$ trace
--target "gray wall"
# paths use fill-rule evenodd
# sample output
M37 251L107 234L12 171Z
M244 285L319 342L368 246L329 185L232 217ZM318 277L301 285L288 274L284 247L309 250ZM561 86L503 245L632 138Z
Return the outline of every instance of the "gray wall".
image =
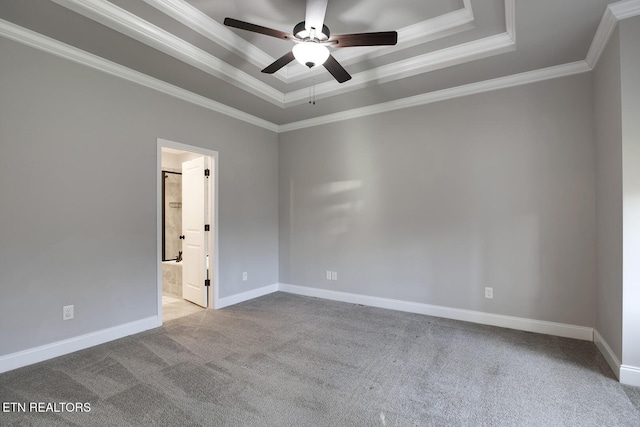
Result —
M624 149L624 220L640 217L635 199L640 192L640 148L637 116L640 66L634 43L639 38L639 19L623 21L594 74L570 77L281 134L276 134L0 38L0 304L0 355L2 355L156 315L156 138L164 138L220 152L220 296L224 297L278 282L587 326L595 326L626 364L640 367L640 318L633 302L640 300L637 263L627 260L622 274L623 153ZM640 224L625 222L624 257L639 253ZM75 304L76 321L62 322L61 306ZM483 299L483 287L494 286L495 299ZM338 281L325 281L325 270L338 271ZM624 338L622 334L622 283L625 291ZM249 271L249 281L241 282L241 271Z
M0 261L0 356L155 315L157 310L156 231L156 141L158 137L219 151L219 203L220 293L222 297L278 282L278 174L277 134L192 105L148 89L7 40L0 37ZM75 320L62 322L62 305L75 304ZM241 271L249 271L249 281L241 282Z
M619 31L616 30L595 69L593 75L594 109L594 127L596 144L597 242L597 266L598 272L596 294L596 329L609 345L618 358L622 360L622 149L621 104L620 47Z
M623 297L623 364L640 368L640 220L640 53L639 49L640 33L640 16L620 22L620 26L622 127L623 189ZM638 377L634 378L637 386Z
M595 168L591 76L584 74L281 134L280 139L280 282L285 283L586 326L594 326L595 294ZM338 281L325 281L325 270L338 271ZM494 300L484 299L484 286L494 287Z

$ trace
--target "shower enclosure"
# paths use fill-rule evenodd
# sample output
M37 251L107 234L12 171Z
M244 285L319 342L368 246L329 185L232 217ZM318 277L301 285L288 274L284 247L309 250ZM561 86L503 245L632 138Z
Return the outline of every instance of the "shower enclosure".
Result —
M182 251L182 241L180 237L182 233L182 174L178 172L162 171L162 193L163 197L162 206L162 220L163 224L162 231L162 261L176 260L180 251Z

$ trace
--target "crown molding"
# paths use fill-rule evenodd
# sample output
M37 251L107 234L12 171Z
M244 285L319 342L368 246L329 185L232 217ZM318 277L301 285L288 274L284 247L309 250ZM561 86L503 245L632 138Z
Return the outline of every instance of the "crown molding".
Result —
M286 132L341 121L402 109L429 104L437 102L521 85L583 73L591 71L591 67L584 60L576 62L547 68L489 80L441 90L392 101L344 111L310 119L285 124L278 127L278 132Z
M259 80L160 28L105 0L50 0L60 5L163 52L181 60L211 75L236 86L280 107L283 106L283 93Z
M250 63L262 69L276 60L265 52L216 21L187 2L183 0L142 0L146 3L179 22L208 39L219 45ZM287 82L287 76L286 67L273 74L273 76L284 82Z
M618 2L610 4L608 7L617 19L617 20L621 20L629 18L640 15L640 0L623 0Z
M516 42L516 11L515 0L505 0L505 18L506 22L505 24L506 28L506 32L512 39L515 44Z
M587 54L586 61L591 68L595 68L608 43L616 28L618 21L640 15L640 0L625 0L610 4L606 8L593 40Z
M274 132L285 132L402 109L428 104L475 94L588 72L593 70L585 60L572 63L466 85L423 94L379 104L354 109L310 119L278 125L170 84L55 40L4 20L0 19L0 36L48 53L89 67L177 98L182 100Z
M0 36L26 45L45 52L89 67L160 92L182 100L245 122L276 132L278 131L278 126L265 120L178 87L94 55L14 24L4 20L0 19Z
M587 72L593 69L588 56L586 60L528 72L423 94L379 104L354 109L311 119L278 125L146 75L19 26L4 20L0 19L0 36L16 41L29 46L147 87L202 107L275 132L285 132L406 108L433 103L474 94ZM625 0L609 6L603 17L603 23L610 20L609 13L617 20L640 14L640 0ZM515 33L511 34L507 33L499 35L506 46L515 47ZM602 35L610 25L601 23L602 30L599 28L591 48L598 44L596 39L603 39ZM455 55L449 55L448 61L452 61ZM393 70L389 70L389 75L394 75ZM487 43L487 50L492 43ZM447 61L445 53L443 62ZM514 0L506 0L506 4Z
M463 8L444 14L422 22L402 28L398 30L398 44L395 46L403 49L428 42L466 30L475 27L473 10L469 0L464 0L464 4ZM376 47L378 51L385 52L385 47Z
M515 50L515 43L507 33L503 33L433 52L432 52L365 71L352 75L352 79L347 82L338 85L333 80L317 85L315 89L316 99L320 99L364 88L373 84L378 84L401 79L471 61ZM285 108L307 102L308 98L308 87L285 94L284 104Z
M609 41L617 25L617 20L608 6L604 13L589 49L586 57L586 61L591 68L595 68Z
M51 0L56 3L161 51L261 98L281 108L285 108L306 102L308 88L285 93L280 91L162 29L105 0ZM316 87L316 96L321 99L337 94L403 78L454 65L514 50L516 45L512 35L505 33L425 54L358 73L347 83L339 85L334 81L328 81ZM181 22L193 25L195 30L225 47L232 48L234 52L241 48L233 44L239 39L241 44L252 45L206 15L189 5L183 0L144 0L150 5L159 7ZM423 31L431 32L433 37L439 30L443 34L452 30L456 22L463 27L474 19L469 0L463 0L464 8L462 13L451 15L429 24L430 20L418 24ZM292 67L287 70L286 82L311 76L306 69ZM507 19L506 27L513 30L515 13L506 13ZM505 10L514 11L514 0L505 0ZM260 60L272 60L267 54L258 49ZM406 43L412 43L420 39L414 29L414 37ZM248 52L257 50L254 45Z

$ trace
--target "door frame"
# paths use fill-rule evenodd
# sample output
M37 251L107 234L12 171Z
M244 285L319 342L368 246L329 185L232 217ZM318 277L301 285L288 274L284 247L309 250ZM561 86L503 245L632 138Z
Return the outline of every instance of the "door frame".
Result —
M218 199L219 175L218 152L200 147L185 144L160 138L157 138L156 168L157 192L156 200L157 222L157 249L156 253L157 273L157 286L156 290L157 302L157 312L159 323L162 324L162 204L162 148L171 148L210 157L213 185L209 185L209 198L210 202L209 213L213 216L212 227L212 238L208 239L208 253L214 255L210 257L210 263L213 267L212 271L211 284L208 291L207 308L215 308L219 299L219 220Z

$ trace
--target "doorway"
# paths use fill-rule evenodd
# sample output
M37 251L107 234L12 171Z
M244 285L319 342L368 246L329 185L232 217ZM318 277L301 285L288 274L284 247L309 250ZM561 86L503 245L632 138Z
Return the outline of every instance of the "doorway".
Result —
M217 152L168 140L158 139L157 144L158 208L158 277L157 290L158 318L163 322L195 313L207 308L213 308L218 295L217 208Z

